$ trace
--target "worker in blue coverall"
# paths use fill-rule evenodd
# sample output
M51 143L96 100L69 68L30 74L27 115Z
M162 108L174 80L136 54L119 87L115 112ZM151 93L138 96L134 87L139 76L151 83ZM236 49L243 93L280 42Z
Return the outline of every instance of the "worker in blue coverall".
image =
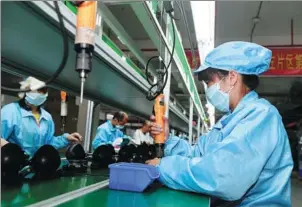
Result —
M57 149L64 148L71 142L78 142L82 140L82 136L78 133L67 134L67 133L60 136L54 136L55 128L52 116L42 107L46 100L48 95L46 87L41 89L19 94L20 100L17 102L12 103L5 106L1 109L1 146L3 146L9 142L16 144L22 148L30 157L42 146L48 144L53 146ZM21 89L27 89L36 87L38 85L44 85L44 83L32 77L28 77L25 81L20 82L21 86Z
M255 90L259 82L258 75L268 70L270 65L272 53L269 49L253 43L236 41L222 44L210 52L205 58L204 65L195 71L200 81L204 81L207 86L205 93L208 101L218 110L227 113L213 127L209 133L200 137L197 143L193 148L185 141L176 137L170 137L166 139L165 148L165 157L161 159L152 159L146 163L157 166L160 173L160 181L165 185L174 189L196 192L219 198L225 201L237 201L237 206L248 206L257 207L280 206L284 207L291 206L291 185L290 180L293 164L288 137L282 122L282 119L276 108L263 98L259 98ZM151 128L151 134L154 136L163 130L153 122Z
M112 120L108 120L97 128L97 132L92 144L93 149L95 149L100 146L103 145L109 144L113 144L116 139L124 137L124 133L121 131L124 127L125 125L128 121L128 115L124 112L116 112L113 116Z

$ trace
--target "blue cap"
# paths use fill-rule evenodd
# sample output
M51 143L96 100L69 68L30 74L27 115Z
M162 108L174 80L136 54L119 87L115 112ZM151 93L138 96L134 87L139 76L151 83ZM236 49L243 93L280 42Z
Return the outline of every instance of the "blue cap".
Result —
M229 71L233 70L241 74L252 75L258 75L268 70L270 65L272 54L271 50L257 44L248 42L236 41L231 41L233 42L228 42L220 45L212 50L206 57L203 65L193 72L196 74L209 68L213 68L218 69Z

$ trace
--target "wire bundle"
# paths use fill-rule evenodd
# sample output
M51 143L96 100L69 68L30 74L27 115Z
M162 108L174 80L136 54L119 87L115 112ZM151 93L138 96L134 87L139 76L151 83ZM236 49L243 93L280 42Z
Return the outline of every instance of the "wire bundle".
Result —
M168 63L168 65L166 65L160 56L154 56L150 58L147 62L146 67L146 74L148 83L151 85L149 89L146 98L150 101L154 100L158 95L162 94L165 87L167 83L168 77L168 69L172 63L173 57L175 51L176 35L174 21L173 23L174 16L172 15L173 9L169 3L171 2L168 2L168 6L166 3L165 5L165 9L166 11L169 15L171 19L173 38L173 44L170 59ZM152 77L149 72L149 68L151 60L156 60L157 58L160 62L159 68L161 68L161 64L163 67L163 69L157 69L158 77L156 83L153 83L151 79Z

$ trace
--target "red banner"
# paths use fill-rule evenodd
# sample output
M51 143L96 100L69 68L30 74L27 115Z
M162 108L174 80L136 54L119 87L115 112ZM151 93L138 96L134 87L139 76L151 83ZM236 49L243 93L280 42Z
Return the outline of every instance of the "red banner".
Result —
M302 48L292 48L288 47L290 48L270 48L272 51L272 58L270 67L269 71L263 74L263 75L267 75L288 76L302 76Z
M194 66L192 54L190 50L185 50L185 53L189 64L192 70L193 69L197 69L195 68L200 66L200 59L198 50L195 50L195 54L196 62Z

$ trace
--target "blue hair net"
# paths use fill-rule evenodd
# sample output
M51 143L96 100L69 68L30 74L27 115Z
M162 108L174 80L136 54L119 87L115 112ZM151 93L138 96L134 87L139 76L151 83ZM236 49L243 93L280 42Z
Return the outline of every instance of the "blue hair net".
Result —
M268 70L270 65L272 55L272 51L260 45L254 43L238 41L234 41L232 42L228 42L221 45L213 49L206 57L203 65L193 72L196 74L200 72L209 68L213 68L218 69L229 71L234 70L241 74L252 75L258 75Z

